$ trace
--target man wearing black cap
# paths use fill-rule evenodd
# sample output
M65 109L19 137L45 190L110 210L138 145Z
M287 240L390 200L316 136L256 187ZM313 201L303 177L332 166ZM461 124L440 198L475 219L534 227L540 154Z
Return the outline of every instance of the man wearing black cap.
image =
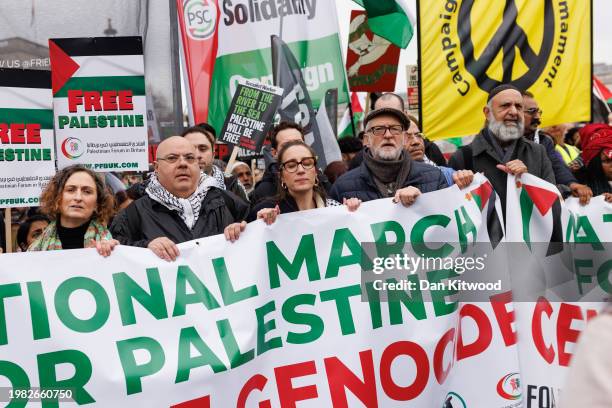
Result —
M459 149L450 159L449 165L455 169L467 169L476 172L483 172L492 184L500 198L502 206L505 212L507 174L519 175L528 172L555 185L555 180L551 164L544 147L523 138L524 126L523 99L521 92L514 85L505 84L496 87L490 92L487 103L483 110L486 120L486 125L475 138L472 143Z
M411 205L421 193L433 191L447 187L447 182L439 169L424 163L413 161L404 149L405 133L410 124L408 119L404 113L396 109L390 108L384 108L371 111L365 119L365 137L368 147L364 149L363 161L360 166L342 175L334 184L330 192L330 197L342 203L343 198L357 197L363 201L367 201L382 198L393 197L395 202L400 202L405 206Z

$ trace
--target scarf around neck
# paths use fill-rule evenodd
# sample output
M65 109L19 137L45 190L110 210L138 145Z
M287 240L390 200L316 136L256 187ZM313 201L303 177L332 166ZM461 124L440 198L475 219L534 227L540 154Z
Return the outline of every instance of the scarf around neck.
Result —
M367 149L363 155L365 164L372 174L376 186L383 197L390 197L394 195L397 189L401 188L407 179L411 168L411 157L403 150L398 160L382 160L373 157L371 150Z
M176 211L189 229L192 230L196 223L199 217L202 202L206 196L208 190L212 187L219 187L217 179L213 177L201 173L197 188L192 195L187 198L180 198L172 194L164 187L160 183L156 173L153 173L150 178L150 181L145 191L151 199L161 204L170 210Z
M28 251L39 251L62 250L62 245L57 230L57 220L54 220L46 227L41 236L32 243L28 249ZM96 220L92 219L89 224L84 236L84 247L87 248L92 246L97 241L113 239L107 228Z

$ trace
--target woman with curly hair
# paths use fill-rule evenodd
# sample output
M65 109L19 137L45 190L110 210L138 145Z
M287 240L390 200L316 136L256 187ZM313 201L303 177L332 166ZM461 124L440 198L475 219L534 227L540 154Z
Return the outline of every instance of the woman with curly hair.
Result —
M113 196L106 188L103 180L93 171L81 165L73 165L58 171L51 180L43 192L40 199L41 211L52 220L39 238L30 245L28 251L41 251L95 247L101 256L109 256L113 248L117 245L118 241L113 239L106 225L113 212L114 204Z

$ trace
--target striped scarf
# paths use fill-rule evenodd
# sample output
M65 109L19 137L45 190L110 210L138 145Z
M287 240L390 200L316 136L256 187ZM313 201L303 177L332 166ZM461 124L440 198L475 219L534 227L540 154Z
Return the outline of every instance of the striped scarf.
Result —
M219 187L217 179L202 173L199 180L198 185L194 193L187 198L180 198L172 194L164 187L160 184L156 173L152 173L149 183L145 191L152 200L156 201L172 211L176 211L189 229L193 229L199 217L202 202L206 196L208 190L212 187Z

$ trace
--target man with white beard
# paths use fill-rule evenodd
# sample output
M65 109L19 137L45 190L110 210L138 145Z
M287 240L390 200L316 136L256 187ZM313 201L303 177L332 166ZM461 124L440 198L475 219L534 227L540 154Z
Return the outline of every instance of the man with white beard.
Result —
M450 159L449 165L456 170L471 170L475 172L483 172L490 181L501 200L502 208L505 212L507 174L513 174L519 176L524 173L530 173L555 185L555 179L551 164L544 147L522 137L524 132L523 98L521 92L514 85L504 84L496 87L489 93L487 105L482 109L486 120L485 126L474 139L470 145L461 147Z
M382 108L369 112L364 121L365 133L364 140L367 146L364 150L363 161L360 166L344 174L337 179L331 189L329 194L332 199L342 202L344 198L360 198L363 202L377 199L392 197L394 202L400 203L406 207L412 205L420 194L438 190L448 187L448 183L439 169L430 165L412 160L410 156L404 149L406 131L410 125L410 121L403 112L392 108Z

